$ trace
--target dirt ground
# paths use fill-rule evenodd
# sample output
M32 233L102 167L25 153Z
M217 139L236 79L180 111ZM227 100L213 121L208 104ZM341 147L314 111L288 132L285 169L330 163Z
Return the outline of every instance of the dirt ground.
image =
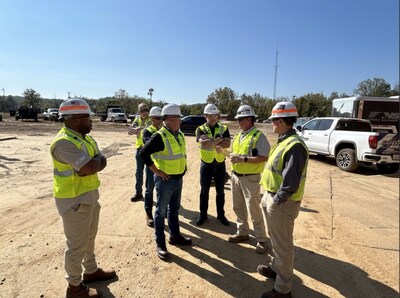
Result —
M100 266L117 269L118 279L91 284L103 292L105 297L257 297L274 286L273 282L262 277L256 271L257 264L266 264L270 260L271 248L266 255L259 255L254 252L255 238L244 244L234 244L227 241L228 235L235 233L235 218L232 208L230 184L226 184L226 215L231 223L229 227L221 225L215 216L215 190L211 190L209 220L201 227L195 226L199 205L199 155L194 136L187 136L188 170L184 182L180 220L182 234L192 237L194 245L189 248L167 246L172 256L170 262L163 262L156 255L153 229L146 226L143 202L130 203L134 187L135 155L134 136L128 136L126 124L101 123L94 121L92 134L108 159L108 166L100 173L102 210L96 245L97 256ZM312 156L309 163L306 190L300 213L295 225L295 240L296 252L293 297L399 297L399 173L383 176L372 166L362 167L355 173L340 172L333 160ZM65 242L61 222L52 197L52 166L49 150L52 139L62 124L47 121L31 122L16 121L4 114L0 127L0 297L63 297L67 284L64 278L63 253ZM277 140L266 123L259 126L273 144ZM233 122L231 132L238 129Z

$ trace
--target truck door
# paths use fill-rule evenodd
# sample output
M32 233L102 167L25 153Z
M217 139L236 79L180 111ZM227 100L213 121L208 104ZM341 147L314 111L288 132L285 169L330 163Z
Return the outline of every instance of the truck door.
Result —
M309 150L314 150L314 147L311 141L313 135L320 121L319 119L315 119L308 122L303 126L300 134L302 137Z
M315 131L313 131L312 137L312 141L314 148L315 151L320 151L318 152L326 153L328 152L329 138L331 130L330 129L332 125L333 121L333 119L321 119Z

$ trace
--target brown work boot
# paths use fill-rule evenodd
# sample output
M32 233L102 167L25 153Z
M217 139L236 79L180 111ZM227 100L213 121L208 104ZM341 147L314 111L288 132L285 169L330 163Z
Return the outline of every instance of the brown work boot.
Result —
M236 234L229 236L228 241L231 242L236 243L245 242L249 240L249 236L247 235L243 235Z
M153 216L151 212L146 212L146 222L147 226L152 227L154 227L154 221Z
M93 288L89 288L89 287L82 283L80 285L76 286L69 284L66 293L66 298L85 298L89 297L94 298L101 297L102 293Z
M100 268L98 268L94 273L90 274L83 274L83 282L88 283L96 281L102 281L110 279L116 276L116 274L115 270L110 269L108 270L104 270Z

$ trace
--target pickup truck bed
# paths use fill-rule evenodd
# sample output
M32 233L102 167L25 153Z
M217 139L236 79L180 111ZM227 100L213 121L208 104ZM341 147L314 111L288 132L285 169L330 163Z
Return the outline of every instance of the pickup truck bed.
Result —
M310 152L327 156L335 157L337 166L342 170L347 171L355 171L360 163L364 163L368 164L375 163L381 173L391 173L396 172L399 168L399 145L398 134L388 134L373 132L370 122L366 120L351 118L325 117L323 118L315 118L305 124L301 127L297 127L299 136L302 136Z

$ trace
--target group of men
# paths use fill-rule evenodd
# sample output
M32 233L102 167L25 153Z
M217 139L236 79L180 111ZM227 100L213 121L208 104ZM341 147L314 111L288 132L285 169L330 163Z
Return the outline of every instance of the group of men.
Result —
M230 225L224 211L225 197L224 188L226 167L225 158L229 157L232 167L231 186L237 231L227 239L235 243L249 241L248 213L252 221L257 244L256 253L266 253L266 225L268 230L272 247L273 259L269 266L259 265L257 271L262 275L276 280L272 290L262 294L262 297L291 297L291 288L293 276L294 250L293 235L294 221L298 214L304 190L308 158L308 149L292 128L298 115L296 107L291 102L280 102L273 108L271 116L273 132L278 134L278 142L271 147L266 137L255 125L256 114L250 105L240 105L236 117L241 131L233 137L231 151L231 137L227 126L219 122L220 113L215 105L209 104L203 109L207 122L196 129L196 137L201 157L200 174L200 213L196 223L199 227L208 220L209 191L213 179L215 183L217 218L223 225ZM94 242L97 231L100 206L97 201L99 183L97 173L106 167L106 159L101 153L95 141L87 134L91 131L90 109L86 102L80 99L69 99L60 106L60 115L65 125L54 140L51 149L54 166L54 196L59 212L63 219L67 245L65 253L65 266L68 282L67 297L101 297L96 289L87 287L84 283L114 278L115 271L98 268L94 255ZM130 200L135 201L143 199L147 225L155 228L156 251L159 258L163 260L169 259L164 230L167 218L169 231L169 243L173 245L190 246L193 241L180 233L179 216L183 179L187 169L185 135L180 131L181 113L179 106L174 104L149 109L145 103L138 106L139 116L135 118L128 133L136 135L136 177L135 194ZM144 166L146 170L145 196L142 195L143 176ZM153 218L153 192L156 188L156 204ZM265 190L264 197L260 197L260 183ZM83 283L81 279L82 270L84 266Z

